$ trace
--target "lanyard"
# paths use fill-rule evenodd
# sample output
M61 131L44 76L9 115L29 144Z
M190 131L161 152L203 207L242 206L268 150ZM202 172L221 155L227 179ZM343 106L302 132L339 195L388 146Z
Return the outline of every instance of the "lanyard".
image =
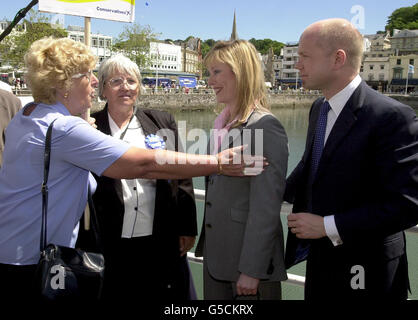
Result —
M137 110L137 106L136 105L133 111L133 113L129 121L129 122L124 131L120 136L120 140L123 140L124 137L132 120L135 115Z

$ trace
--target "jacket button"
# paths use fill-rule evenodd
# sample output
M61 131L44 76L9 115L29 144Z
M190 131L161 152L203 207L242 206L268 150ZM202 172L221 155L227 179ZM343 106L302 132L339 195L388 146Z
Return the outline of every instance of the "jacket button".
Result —
M208 223L206 225L207 228L212 228L212 225Z
M212 205L211 202L206 202L206 206L209 208L211 208Z

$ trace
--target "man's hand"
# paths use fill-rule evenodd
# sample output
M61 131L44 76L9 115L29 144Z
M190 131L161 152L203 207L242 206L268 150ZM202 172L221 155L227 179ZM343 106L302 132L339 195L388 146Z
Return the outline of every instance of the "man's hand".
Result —
M291 232L296 235L297 238L304 239L317 239L328 236L326 234L324 223L324 218L318 215L310 213L306 213L302 212L303 213L289 214L287 218L288 220L288 226Z
M179 237L180 251L180 255L183 256L194 246L195 241L195 237L193 236L181 236Z
M242 273L241 273L237 282L236 287L237 291L237 295L256 295L257 293L259 283L259 279L253 278L249 276Z

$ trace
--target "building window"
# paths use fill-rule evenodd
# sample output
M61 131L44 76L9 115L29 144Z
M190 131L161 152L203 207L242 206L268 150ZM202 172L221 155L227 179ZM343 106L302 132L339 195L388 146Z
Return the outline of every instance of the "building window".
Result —
M101 39L99 41L99 47L104 47L104 41L105 40Z
M374 69L374 65L370 65L369 67L371 71L372 70Z
M384 80L384 74L379 74L379 80L382 81Z
M380 69L383 70L384 70L384 65L380 65Z
M402 79L402 68L395 68L394 70L394 74L393 78L396 79Z
M374 80L374 75L373 74L369 74L368 76L368 80L370 81Z
M93 47L97 47L98 41L97 43L97 39L92 39L92 45Z
M409 62L410 65L414 65L414 59L410 59Z
M397 59L397 65L401 65L401 59Z

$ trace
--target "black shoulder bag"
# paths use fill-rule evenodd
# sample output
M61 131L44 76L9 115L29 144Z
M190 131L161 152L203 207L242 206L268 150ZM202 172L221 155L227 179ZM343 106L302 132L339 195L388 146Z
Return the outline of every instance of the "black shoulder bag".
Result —
M82 250L51 244L47 244L47 220L48 198L48 189L47 185L49 170L51 147L51 138L53 123L52 121L48 129L45 142L44 165L44 180L42 186L42 220L40 244L40 259L38 263L36 274L36 282L42 299L52 301L83 300L96 300L100 299L102 289L104 272L104 258L102 254L96 253L86 252ZM99 248L101 247L97 219L89 187L88 192L88 201L91 214L91 222L97 244Z

